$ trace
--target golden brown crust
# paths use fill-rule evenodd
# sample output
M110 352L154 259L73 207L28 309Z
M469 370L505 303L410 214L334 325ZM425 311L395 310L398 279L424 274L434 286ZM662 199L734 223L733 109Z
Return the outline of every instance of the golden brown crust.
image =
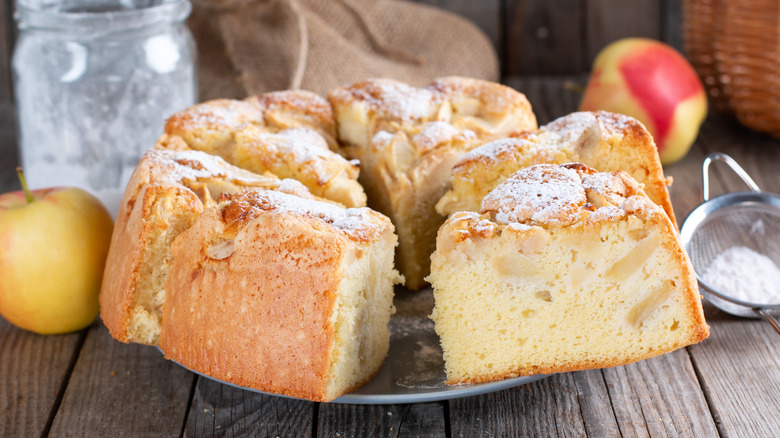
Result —
M313 93L302 91L281 91L253 97L243 101L221 99L198 104L172 116L167 121L165 134L157 143L157 148L173 148L180 150L187 146L193 149L220 156L230 163L256 173L270 172L281 178L293 178L301 182L315 195L339 202L348 207L365 206L366 198L363 189L357 182L359 169L357 162L348 161L336 153L335 126L332 110L327 100Z
M166 286L167 299L164 305L160 346L166 356L191 369L231 383L268 392L324 402L334 330L331 318L338 288L341 258L348 243L342 235L330 231L328 226L319 220L282 214L263 214L253 218L235 237L223 234L226 226L218 211L210 211L175 241L172 249L174 260ZM235 240L235 250L226 257L215 259L206 256L208 245L226 238ZM253 246L250 242L263 242L262 247Z
M538 131L520 133L511 138L483 145L467 154L453 167L452 189L438 202L437 211L445 216L461 210L476 210L483 197L515 171L531 165L544 163L559 164L574 161L584 163L601 171L623 170L644 185L644 190L651 199L663 208L672 221L676 224L674 213L663 172L653 139L641 123L630 117L604 112L582 112L564 116L542 127Z
M222 195L221 201L226 203L221 210L226 228L226 232L235 232L244 227L251 221L269 212L290 213L294 215L318 220L331 226L352 241L367 243L376 239L388 228L392 228L391 222L384 216L367 208L346 209L327 203L299 198L287 194L269 191L243 191L238 193Z
M569 163L564 165L538 164L518 171L494 189L482 200L481 213L490 213L494 221L503 224L511 224L538 225L546 228L570 226L580 222L598 222L616 219L628 213L649 217L662 210L650 201L637 182L623 171L599 172L580 163Z
M221 194L234 192L249 188L278 190L304 197L312 198L305 187L294 181L253 174L230 165L219 158L200 152L151 149L141 158L127 186L119 210L106 263L106 268L100 294L101 316L113 337L123 342L155 343L155 337L141 339L135 338L129 328L135 308L141 305L143 312L152 315L156 312L139 296L147 293L138 291L139 283L144 282L152 260L166 264L170 257L160 247L161 239L173 239L176 229L188 227L207 205L215 205Z
M340 284L344 278L344 265L347 254L361 254L373 242L392 232L392 224L384 217L367 209L347 210L274 192L245 191L224 196L219 207L207 210L192 227L177 237L172 247L173 261L165 287L167 298L164 304L160 345L166 356L191 369L234 384L267 392L318 401L328 401L339 394L328 394L328 382L335 339L336 306ZM354 390L368 380L363 379L350 387ZM374 376L381 364L367 373Z
M244 101L257 107L263 115L266 126L273 127L277 132L285 129L304 128L313 129L323 136L334 151L337 147L335 121L332 107L326 99L314 93L303 90L283 90L249 97Z
M173 215L182 216L199 214L203 209L202 204L192 192L180 186L165 183L143 184L134 197L132 191L127 191L118 214L107 259L99 300L102 320L114 338L122 342L133 342L128 331L131 313L135 303L135 286L138 282L145 254L145 250L149 245L149 241L156 233L169 227Z
M476 97L482 102L485 113L502 116L508 113L516 112L527 117L524 123L519 123L513 132L521 132L536 125L536 119L531 107L530 103L524 95L509 87L491 82L477 79L453 76L436 79L429 87L444 94L448 99L453 100Z

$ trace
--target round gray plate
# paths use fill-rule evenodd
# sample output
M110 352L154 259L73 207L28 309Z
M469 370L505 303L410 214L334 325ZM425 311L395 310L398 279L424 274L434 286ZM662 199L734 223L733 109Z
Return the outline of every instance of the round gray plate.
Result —
M532 382L547 377L543 375L526 376L486 383L449 386L444 384L445 378L443 358L438 338L434 330L433 321L428 318L433 307L433 295L430 289L418 292L410 292L402 288L397 288L394 302L397 309L390 322L391 339L388 355L383 366L375 377L361 389L338 398L332 403L363 404L394 404L427 402L473 396L501 390ZM235 385L198 373L202 376L235 387ZM263 393L250 388L241 388L249 391Z

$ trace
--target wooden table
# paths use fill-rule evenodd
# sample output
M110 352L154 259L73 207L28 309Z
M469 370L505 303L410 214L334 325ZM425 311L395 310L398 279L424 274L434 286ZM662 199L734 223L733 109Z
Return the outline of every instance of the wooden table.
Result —
M764 321L737 319L706 304L705 312L712 329L710 338L697 345L628 366L555 375L527 385L480 396L433 403L373 406L314 403L251 393L201 378L166 360L155 348L115 342L98 320L87 330L62 336L40 336L17 329L0 318L0 436L144 437L149 436L467 436L697 436L740 436L753 437L780 436L780 336ZM707 153L721 151L732 155L750 173L763 190L780 193L780 142L742 127L729 117L711 114L694 147L684 160L665 169L674 179L671 193L677 215L681 220L701 201L700 164ZM507 82L528 95L541 124L575 110L580 96L562 86L565 79L583 83L583 77L568 78L514 78ZM16 164L13 109L0 106L0 190L5 191L15 188L13 168ZM743 190L740 181L717 165L712 192Z

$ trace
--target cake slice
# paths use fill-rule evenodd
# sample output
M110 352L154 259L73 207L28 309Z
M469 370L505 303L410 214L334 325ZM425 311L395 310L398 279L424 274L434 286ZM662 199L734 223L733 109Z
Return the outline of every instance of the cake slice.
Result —
M220 158L196 151L176 151L151 149L141 158L126 188L115 224L99 298L102 319L112 336L120 341L156 345L159 339L160 323L165 292L163 287L171 261L170 246L176 236L190 226L206 207L214 205L221 195L251 188L277 190L303 197L313 198L306 188L296 181L288 179L282 180L272 175L257 175L230 165Z
M448 384L484 382L519 376L622 365L664 353L704 340L708 335L693 269L674 226L664 211L649 199L636 181L623 171L599 173L581 164L554 165L544 164L522 169L494 189L483 199L480 212L457 212L450 217L440 231L429 280L434 287L435 306L432 315L442 345Z
M304 91L281 91L253 97L243 101L220 99L199 104L171 116L166 123L165 134L157 142L157 148L176 149L189 148L220 156L229 163L256 173L270 172L281 178L293 178L305 185L314 195L338 202L348 207L366 206L366 195L358 181L359 162L349 161L330 149L336 149L334 120L330 104L323 97Z
M623 170L643 185L645 193L654 202L662 207L671 220L676 225L674 214L656 147L651 135L639 121L627 116L600 111L596 112L576 112L560 118L534 131L521 133L512 137L483 145L463 156L454 166L452 172L452 188L441 198L436 207L439 213L446 216L458 211L478 211L483 198L493 189L518 170L536 164L561 164L569 162L579 162L601 171Z
M406 279L406 287L415 291L425 285L424 277L429 273L430 255L435 249L436 233L445 219L435 212L435 204L447 190L452 166L463 154L485 142L505 137L511 133L537 128L535 117L525 96L508 87L492 82L456 77L450 77L437 80L426 88L417 88L389 79L376 79L337 89L328 95L333 106L344 156L361 161L360 181L367 192L369 205L390 217L396 226L400 238L396 264Z
M173 244L171 268L165 287L167 297L164 303L160 347L167 356L190 369L237 385L271 393L319 401L329 401L368 382L379 370L389 348L388 322L393 310L393 285L402 279L392 265L397 239L389 219L367 208L349 209L271 191L245 191L223 197L223 202L203 213L188 230L177 237Z

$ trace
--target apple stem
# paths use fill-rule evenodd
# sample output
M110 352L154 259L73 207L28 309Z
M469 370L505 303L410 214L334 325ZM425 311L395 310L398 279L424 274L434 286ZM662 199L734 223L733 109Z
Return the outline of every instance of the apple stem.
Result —
M581 94L584 93L585 89L584 87L574 82L570 81L565 81L563 84L563 88L569 91L571 91L576 92Z
M23 170L20 166L16 168L17 175L19 179L26 198L28 204L34 202L34 197L28 188L24 174Z

